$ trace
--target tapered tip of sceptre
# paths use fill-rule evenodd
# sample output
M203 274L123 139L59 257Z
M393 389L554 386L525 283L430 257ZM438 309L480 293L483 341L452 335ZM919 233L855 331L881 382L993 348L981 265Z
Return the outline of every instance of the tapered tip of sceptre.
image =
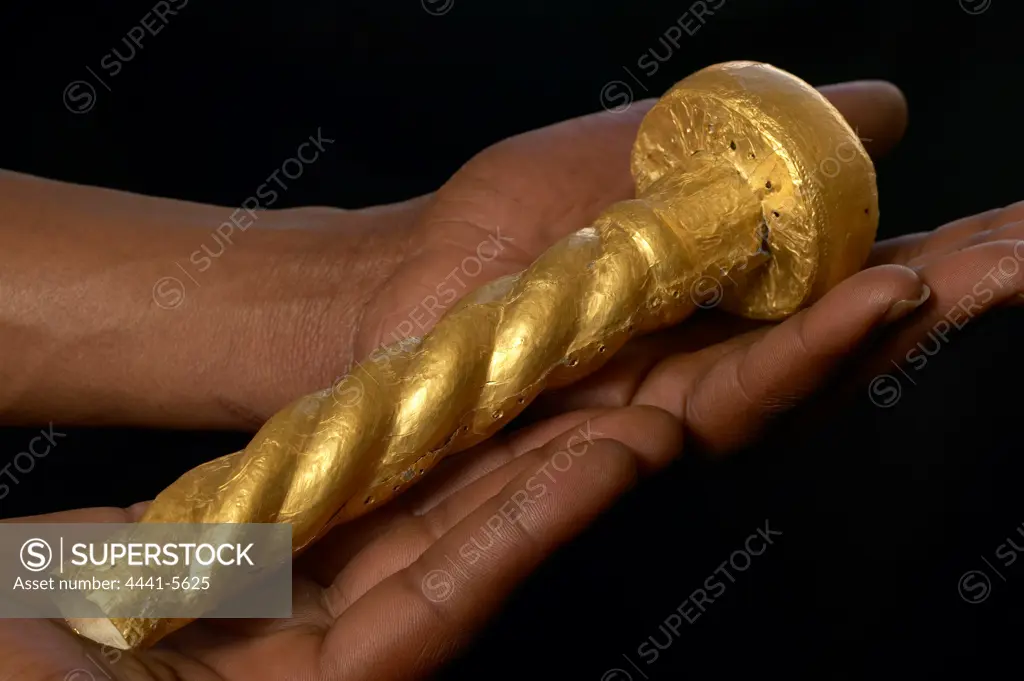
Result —
M724 309L756 319L782 319L822 296L827 290L862 267L874 242L879 216L874 166L856 133L829 101L806 82L773 66L752 62L729 62L708 67L682 80L667 92L645 117L634 146L631 165L639 194L667 173L693 172L710 154L733 165L760 199L767 249L771 256L767 263L737 286L725 286Z

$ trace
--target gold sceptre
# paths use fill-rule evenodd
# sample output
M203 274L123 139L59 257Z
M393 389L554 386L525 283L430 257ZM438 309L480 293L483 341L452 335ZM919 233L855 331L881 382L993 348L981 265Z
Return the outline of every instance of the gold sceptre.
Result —
M245 449L190 470L154 499L141 523L291 523L295 554L335 526L370 511L411 486L445 457L485 440L515 417L543 390L572 383L600 367L631 337L681 322L708 294L721 296L721 308L752 318L775 321L793 313L863 266L874 239L879 214L874 168L857 135L824 97L802 80L766 64L733 62L705 68L677 84L649 111L640 127L630 160L638 198L614 204L591 225L556 242L525 271L489 283L461 300L426 336L388 348L386 360L357 365L338 386L299 399L270 418ZM146 647L189 621L178 619L119 618L68 620L81 635L118 648ZM146 599L144 592L120 592L124 598Z

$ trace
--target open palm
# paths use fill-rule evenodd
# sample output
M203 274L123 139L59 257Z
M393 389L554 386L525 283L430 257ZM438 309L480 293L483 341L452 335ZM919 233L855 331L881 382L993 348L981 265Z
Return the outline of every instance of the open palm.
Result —
M680 327L634 341L606 366L580 384L544 396L527 414L529 425L502 434L441 464L424 482L390 504L332 532L298 560L295 567L294 616L287 620L203 620L186 627L150 650L138 653L101 650L51 621L0 621L0 679L88 681L101 678L254 681L289 679L405 679L427 675L452 656L498 608L514 586L559 545L574 536L644 473L658 469L690 446L712 454L725 453L754 436L765 419L811 392L844 356L875 329L912 311L931 287L930 309L942 311L961 300L1004 258L1018 256L1024 210L1010 208L957 222L934 232L884 242L875 248L870 268L842 283L817 304L779 325L755 325L703 312ZM478 155L434 195L382 210L387 224L406 244L392 277L364 308L355 338L355 356L365 356L394 337L422 333L453 299L440 291L454 289L457 298L487 280L522 269L556 239L589 223L609 203L632 195L627 152L646 106L637 103L628 113L591 115L508 140ZM879 84L850 84L825 91L876 150L883 150L900 138L905 114L900 96ZM132 521L142 513L140 505L129 509L92 509L32 518L40 522ZM999 271L996 294L978 302L974 315L1018 295L1024 279L1017 267L1012 276ZM937 312L903 329L904 335L920 334Z

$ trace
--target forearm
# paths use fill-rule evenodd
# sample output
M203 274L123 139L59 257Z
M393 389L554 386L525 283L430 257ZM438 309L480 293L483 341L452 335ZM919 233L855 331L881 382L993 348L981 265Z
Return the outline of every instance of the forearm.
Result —
M391 233L394 221L382 228L357 212L323 209L256 212L148 197L0 172L0 418L3 422L126 423L175 426L250 427L293 397L325 385L351 361L350 337L366 299L390 273L402 240Z

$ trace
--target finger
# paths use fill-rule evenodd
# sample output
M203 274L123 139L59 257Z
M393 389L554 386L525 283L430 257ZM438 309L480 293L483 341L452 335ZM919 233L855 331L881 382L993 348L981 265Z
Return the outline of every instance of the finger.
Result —
M997 242L1012 242L1024 238L1024 220L1005 223L1000 220L995 220L986 229L973 233L959 241L955 247L943 250L926 250L906 264L919 271L932 264L940 262L952 255L979 245Z
M902 138L906 130L908 113L906 99L898 87L886 81L866 80L819 87L819 91L837 108L858 135L872 156L880 156L889 152Z
M538 466L525 470L503 490L445 535L411 566L385 580L356 602L328 633L323 649L344 678L416 678L428 675L470 639L512 591L549 554L578 533L634 483L636 472L633 455L626 446L611 440L599 440L561 471L552 470L550 479ZM525 494L530 502L514 502Z
M582 188L601 209L614 201L632 198L635 192L628 161L640 124L657 99L652 98L633 103L625 112L605 111L562 122L512 138L492 148L486 159L494 162L496 156L514 168L529 164L533 167L534 177L527 177L511 172L501 178L513 183L524 182L557 188L556 194L574 197ZM907 126L907 104L902 92L891 82L873 80L851 82L824 86L818 89L839 111L860 136L866 147L874 156L886 153L902 139ZM569 230L555 228L556 238ZM572 171L572 177L566 177L566 171Z
M568 387L542 393L520 418L527 422L547 418L566 410L591 410L601 408L617 408L629 405L644 379L657 364L669 356L692 353L727 342L750 331L763 327L767 323L747 319L713 310L707 310L677 326L631 340L597 372Z
M923 231L894 238L876 244L869 258L868 266L887 263L908 264L926 256L944 255L969 246L983 239L990 240L985 233L1011 223L1024 220L1024 201L1003 208L995 209L956 220L931 231Z
M615 201L632 198L635 192L628 161L639 127L644 117L657 100L652 98L636 102L623 112L601 112L566 121L512 138L490 149L486 160L495 161L497 156L512 169L531 166L532 177L511 171L501 177L513 193L518 183L538 184L554 188L554 193L564 196L587 196L596 211ZM886 153L902 139L907 126L907 108L905 96L894 84L883 81L854 81L820 87L819 91L831 102L858 133L868 150L877 156ZM560 228L554 223L545 247L569 231L589 224L589 219L578 225L578 221Z
M892 364L896 362L907 368L903 375L914 381L911 375L927 366L929 359L947 344L953 342L959 332L974 320L998 306L1024 304L1024 241L1008 240L980 244L932 261L917 270L931 290L931 296L924 308L913 320L900 325L900 332L875 353L863 368L861 376L887 377L885 389L872 382L870 393L873 403L882 398L885 407L893 404L883 394L894 379Z
M613 439L623 443L636 453L638 469L644 474L654 471L668 463L682 449L682 429L679 421L664 410L647 406L628 406L620 409L576 412L546 424L541 424L511 436L507 444L479 457L466 457L460 476L449 485L442 485L419 499L413 511L418 515L435 511L445 520L441 527L445 531L493 495L524 466L530 465L519 460L528 452L533 456L549 457L560 451L575 451L600 438Z
M501 433L474 447L444 460L421 482L383 507L333 529L299 558L299 568L327 589L335 582L340 572L368 546L379 540L395 541L394 528L427 511L438 503L529 450L541 447L561 434L572 430L607 410L597 409L563 414L516 434ZM402 568L417 556L418 552L405 560Z
M491 184L512 196L526 196L537 186L548 188L552 196L574 197L572 209L566 212L562 205L560 218L539 223L541 229L536 238L518 245L534 257L560 237L591 222L605 207L616 201L634 198L635 188L628 169L630 153L643 118L657 100L647 99L634 103L624 112L605 111L562 122L512 138L494 146L471 163L469 168L475 172L483 165ZM820 89L858 133L869 150L879 154L887 152L901 139L906 129L907 115L906 99L895 85L882 81L857 81L825 86Z
M682 451L682 428L678 420L662 410L645 407L629 407L606 412L594 418L584 418L541 443L536 440L545 428L526 435L521 442L509 442L484 453L483 459L493 457L503 463L492 471L489 466L473 466L478 457L468 457L461 486L441 487L423 499L401 518L392 520L389 531L361 548L358 554L347 550L351 559L341 562L336 552L319 552L315 571L322 577L327 574L334 576L324 599L332 604L332 611L337 615L375 584L409 565L442 536L500 492L502 488L528 468L541 466L546 461L556 461L551 465L561 465L567 453L581 457L597 439L614 439L626 445L636 454L639 471L647 473L663 466ZM527 451L522 448L532 441L539 445ZM348 544L348 537L338 537L343 544Z
M671 358L656 367L643 383L632 403L660 406L684 421L688 434L712 454L733 450L754 436L771 416L793 404L819 386L841 360L869 335L872 330L909 314L927 299L928 289L912 269L891 265L865 270L838 285L816 304L774 327L748 336L753 342L736 339L732 348L712 348L697 355Z
M929 263L919 268L920 275L937 293L934 305L958 304L963 296L971 296L978 306L975 310L982 312L1004 303L1017 301L1024 287L1024 240L1011 239L979 244ZM1015 224L1012 229L1019 231L1019 225ZM970 299L964 303L970 305Z
M604 409L588 409L564 412L520 430L502 434L466 451L455 455L442 462L429 477L409 492L409 504L416 514L422 514L437 504L481 477L504 466L525 453L544 446L561 435L570 433L610 410Z
M1000 305L1021 304L1024 300L1024 241L1016 239L982 243L928 262L917 268L920 276L932 290L927 313L914 326L930 325L937 320L945 320L944 328L947 333L952 325L960 328L969 321ZM1014 224L1013 231L1020 231L1020 225Z
M499 188L502 195L526 199L541 186L553 197L572 197L571 206L559 205L557 215L531 211L531 207L518 201L508 207L504 222L498 222L491 213L494 204L483 207L476 225L514 224L516 218L529 220L537 225L536 233L525 234L516 246L532 259L565 234L587 225L612 202L634 198L635 188L629 169L630 153L643 118L657 100L649 99L634 103L624 112L605 111L565 121L511 138L493 146L468 164L465 175L479 175L490 189ZM821 87L821 91L859 134L869 151L876 154L885 153L901 139L906 128L907 116L906 100L895 85L882 81L857 81ZM461 210L470 208L463 203Z
M376 566L370 565L370 573L386 576L411 563L426 547L431 537L420 536L425 525L416 518L486 475L502 468L526 452L543 447L563 434L568 437L609 409L590 409L560 414L517 432L499 434L483 443L444 461L423 481L382 508L335 528L298 559L299 569L325 588L334 587L346 595L341 600L348 601L353 593L360 593L373 584L354 584L345 576L339 581L339 575L343 570L357 574L364 560L363 553L372 546L374 552L385 554ZM467 493L469 498L477 498L477 506L495 493L495 488L485 494L472 490ZM518 471L510 468L493 479L490 484ZM402 555L393 555L392 547L398 547ZM475 505L462 514L475 510Z

